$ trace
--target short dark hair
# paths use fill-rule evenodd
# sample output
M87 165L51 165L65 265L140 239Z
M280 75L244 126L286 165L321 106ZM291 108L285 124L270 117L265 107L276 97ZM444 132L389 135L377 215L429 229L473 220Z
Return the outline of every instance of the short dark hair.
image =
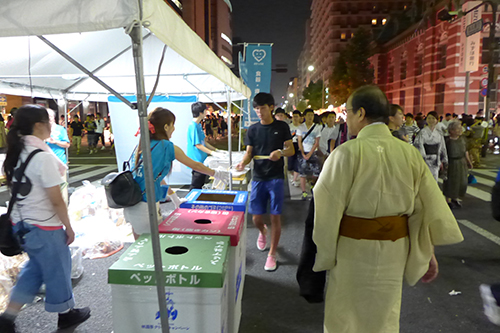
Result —
M253 107L268 105L269 106L273 106L274 108L275 103L274 98L271 94L262 92L256 95L253 100Z
M277 108L274 112L275 115L279 113L286 114L285 110L281 108Z
M97 115L100 116L102 115L98 112L96 114L97 117Z
M307 113L313 113L314 115L314 110L312 109L306 109L305 111L304 109L303 116L305 117Z
M330 112L325 112L320 115L321 119L326 118L328 117L329 113Z
M366 118L371 122L376 122L380 121L387 124L390 111L390 105L388 100L386 96L379 87L372 85L367 85L359 88L354 91L351 96L352 100L351 101L353 108L353 112L355 113L362 108L366 111Z
M446 112L445 117L452 116L452 114L451 113L447 113Z
M437 120L439 119L439 116L437 112L435 111L431 111L427 114L427 118L429 115L433 117Z
M393 117L396 116L397 112L400 111L403 113L404 113L402 107L399 105L395 104L391 104L390 108L390 112L389 115Z
M405 117L410 117L408 118L414 119L414 117L412 113L409 113L405 114Z
M192 114L194 118L200 117L199 116L200 114L204 112L207 108L205 104L201 102L196 102L191 105Z
M294 115L297 114L300 116L302 116L302 113L298 110L294 110L292 114Z

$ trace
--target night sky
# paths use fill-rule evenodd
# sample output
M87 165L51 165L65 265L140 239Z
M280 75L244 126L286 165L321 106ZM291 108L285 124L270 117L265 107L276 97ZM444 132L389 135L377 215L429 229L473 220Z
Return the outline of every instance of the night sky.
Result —
M243 42L252 43L274 43L273 48L273 68L278 64L288 64L288 73L279 73L273 72L271 87L273 94L278 105L283 101L281 97L285 95L288 83L291 77L297 76L297 61L304 44L305 38L305 24L310 15L310 0L231 0L233 8L233 38L237 38Z

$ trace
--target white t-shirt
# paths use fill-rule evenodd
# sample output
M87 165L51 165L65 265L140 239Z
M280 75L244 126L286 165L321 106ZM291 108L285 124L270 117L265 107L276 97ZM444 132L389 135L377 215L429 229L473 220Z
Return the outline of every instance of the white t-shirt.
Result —
M292 136L292 140L294 143L298 142L297 140L298 136L298 132L297 131L302 124L300 124L297 126L294 125L293 122L289 124L290 130Z
M17 200L11 214L12 221L16 223L22 220L27 223L38 225L43 227L52 226L62 226L61 222L57 216L52 204L46 192L46 188L57 186L65 182L65 180L59 174L56 156L48 152L39 152L32 158L27 167L22 182L27 184L22 186L17 196ZM24 162L32 151L36 149L30 146L24 149L20 156L20 161ZM17 169L22 163L18 162Z
M328 141L331 140L336 140L339 134L340 126L338 124L334 126L330 128L331 127L325 126L322 131L319 144L319 148L322 153L325 154L328 152Z
M310 127L308 129L305 123L304 123L299 126L299 127L297 131L297 136L301 136L303 140L302 141L303 148L305 153L306 153L310 152L315 142L316 138L322 137L321 136L322 125L318 124L314 124ZM310 134L304 139L306 140L303 139L308 132L309 130L312 126L315 126L314 130L312 130Z
M96 133L103 133L105 127L105 123L104 119L98 119L100 120L95 120L96 126L95 134Z

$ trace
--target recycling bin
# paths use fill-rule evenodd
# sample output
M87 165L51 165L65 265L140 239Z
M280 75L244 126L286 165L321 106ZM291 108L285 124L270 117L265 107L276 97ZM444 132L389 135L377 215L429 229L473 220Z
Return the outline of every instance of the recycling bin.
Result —
M216 190L192 189L185 198L187 201L181 204L179 208L194 209L215 210L236 211L245 212L248 196L248 192L244 191L222 191Z
M162 222L159 226L159 232L169 234L188 234L229 236L231 245L229 249L228 270L228 332L238 332L241 316L243 288L245 279L246 261L246 236L245 213L241 212L195 209L177 209Z
M228 283L227 266L229 243L229 236L161 234L160 239L168 315L170 331L187 331L195 333L228 333L228 318L227 311ZM150 235L144 234L108 269L108 282L111 286L112 302L113 329L115 333L133 333L159 331L161 326L154 268L154 262Z

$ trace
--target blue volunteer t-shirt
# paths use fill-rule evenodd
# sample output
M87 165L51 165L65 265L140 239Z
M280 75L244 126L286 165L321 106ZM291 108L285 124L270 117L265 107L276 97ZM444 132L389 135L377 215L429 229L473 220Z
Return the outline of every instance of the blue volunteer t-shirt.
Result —
M170 173L172 163L175 159L175 155L174 144L167 140L151 140L152 157L153 165L153 176L155 180L155 192L156 202L163 200L163 192L161 188L161 182L164 177ZM145 186L144 169L143 171L144 166L143 162L134 174L134 178L140 186L141 190L144 192L142 201L146 202ZM133 169L135 165L135 158L132 158L131 169ZM139 159L142 160L142 153Z
M65 142L70 143L67 132L65 127L56 124L52 130L51 131L51 138L57 141ZM67 162L66 149L59 146L57 144L47 143L48 145L54 153L62 162L66 164Z
M202 163L204 162L208 155L196 147L197 144L205 145L205 135L203 131L202 125L194 121L188 126L187 141L187 156L193 160Z

